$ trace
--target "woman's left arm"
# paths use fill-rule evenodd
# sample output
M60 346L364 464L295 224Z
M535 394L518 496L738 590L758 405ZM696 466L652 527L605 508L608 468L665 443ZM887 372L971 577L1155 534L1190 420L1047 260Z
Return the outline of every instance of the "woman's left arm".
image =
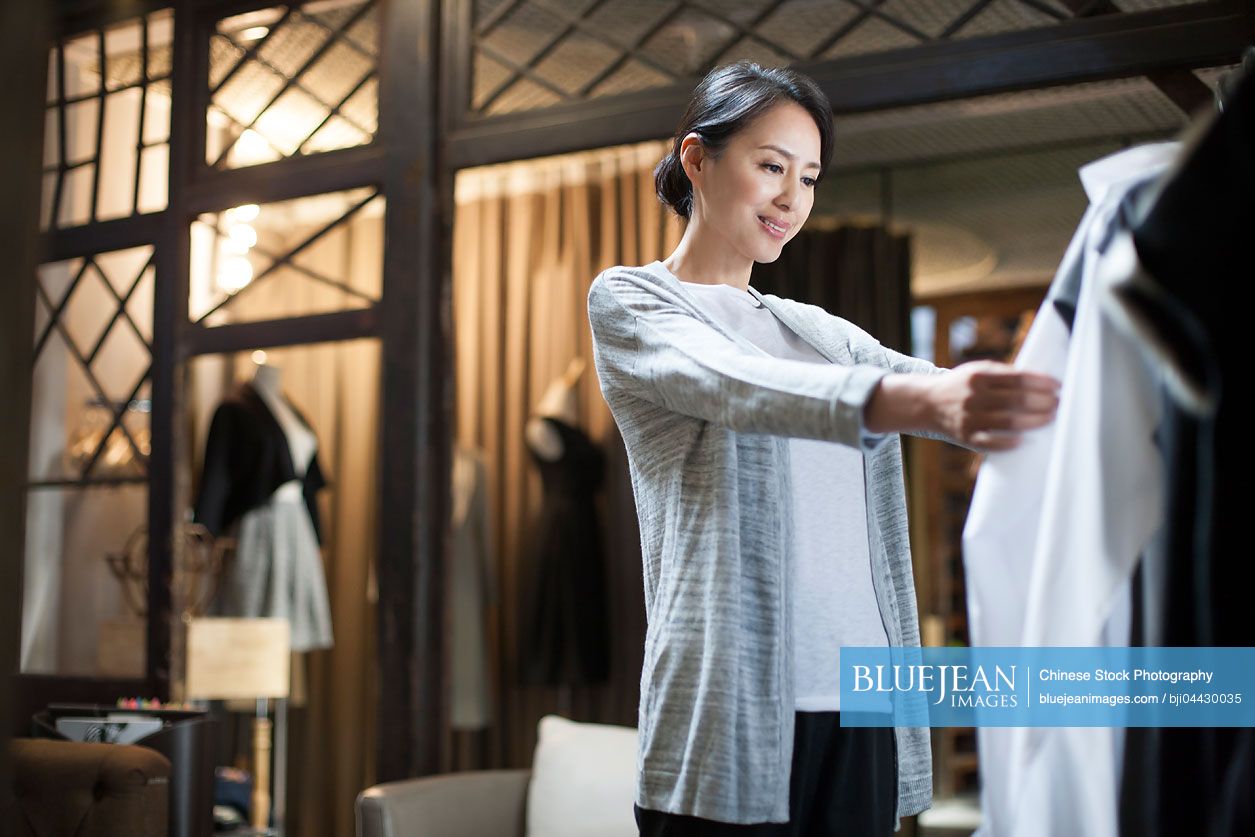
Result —
M866 331L815 306L807 306L831 319L824 325L845 341L854 363L886 370L868 397L863 412L863 426L868 433L883 436L892 431L944 441L980 453L1017 447L1024 432L1053 422L1059 401L1060 382L1049 375L1017 368L1012 364L988 360L972 361L951 369L887 348Z
M855 357L884 358L878 362L892 372L902 374L939 375L948 372L949 368L937 366L928 360L901 353L883 345L871 334L850 322L829 314L834 321L833 326L839 325L849 336L851 350ZM944 441L973 451L984 452L979 448L941 432L923 429L910 429L901 431L908 435Z
M949 372L949 368L937 366L928 360L911 356L886 347L876 341L886 358L888 368L895 373L930 375L937 375ZM916 429L903 431L909 435L939 440L975 451L982 452L979 448L965 443L946 434L929 430Z

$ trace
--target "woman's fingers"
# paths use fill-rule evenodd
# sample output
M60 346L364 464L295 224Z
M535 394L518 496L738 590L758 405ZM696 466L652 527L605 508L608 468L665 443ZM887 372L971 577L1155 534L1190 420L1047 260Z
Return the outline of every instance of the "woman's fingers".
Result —
M976 391L971 398L970 405L973 410L984 412L1005 411L1021 411L1031 413L1053 413L1059 404L1058 394L1032 389L996 388Z
M960 374L946 383L954 383L947 394L951 401L942 409L950 411L948 417L951 426L957 428L956 438L965 438L975 447L986 450L1007 450L1019 445L1021 432L1035 429L1053 422L1059 405L1060 381L1044 373L1020 369L1006 363L995 361L973 361L954 370Z
M1033 391L1045 393L1057 393L1061 386L1060 382L1052 376L1030 370L1023 370L1003 364L973 372L972 379L974 386L983 388Z

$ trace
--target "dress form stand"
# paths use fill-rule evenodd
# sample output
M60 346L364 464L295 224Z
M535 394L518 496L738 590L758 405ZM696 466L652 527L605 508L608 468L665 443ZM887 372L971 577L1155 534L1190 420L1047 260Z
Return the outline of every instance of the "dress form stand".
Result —
M487 731L492 718L487 619L488 609L497 602L496 561L489 514L487 469L483 453L477 449L456 445L451 472L452 547L446 582L450 652L449 681L449 714L446 770L482 769L487 763Z
M549 419L559 422L571 428L578 428L578 414L577 385L586 367L585 359L576 355L570 362L566 370L551 383L537 403L535 410L525 429L525 438L530 449L538 459L548 462L556 462L568 453L563 435ZM573 687L570 682L556 684L558 712L566 717L572 717L573 707Z
M275 722L270 721L268 701L258 699L254 727L254 759L255 775L253 828L266 829L268 807L274 826L273 833L279 837L284 834L286 803L288 700L280 698L275 700ZM295 415L282 396L280 368L262 362L258 364L252 382L253 387L269 408L289 441L294 465L299 473L305 472L317 446L313 435ZM294 480L281 486L277 491L300 494L300 481ZM272 756L274 767L273 794L268 786L269 768Z

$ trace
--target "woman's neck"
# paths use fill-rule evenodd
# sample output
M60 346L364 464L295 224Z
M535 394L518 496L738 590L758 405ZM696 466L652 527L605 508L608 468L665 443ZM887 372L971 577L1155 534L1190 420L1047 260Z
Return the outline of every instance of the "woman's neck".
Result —
M704 234L699 220L694 218L673 253L662 261L664 266L674 275L683 281L704 284L727 284L743 290L748 289L753 262L728 247L726 242Z

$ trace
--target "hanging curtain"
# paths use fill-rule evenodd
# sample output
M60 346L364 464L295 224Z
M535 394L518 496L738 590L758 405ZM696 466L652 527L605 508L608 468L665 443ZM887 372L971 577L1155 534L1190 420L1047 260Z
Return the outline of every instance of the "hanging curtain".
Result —
M458 767L530 766L539 717L552 711L583 721L636 725L643 648L644 610L638 535L625 455L612 417L602 398L593 366L586 303L589 285L600 270L616 264L639 264L666 256L683 235L680 220L664 214L654 194L652 167L664 154L664 143L655 142L462 171L457 177L453 264L456 388L455 442L484 452L500 606L489 610L492 717L478 762ZM524 564L531 526L540 510L542 484L525 445L524 428L542 394L577 355L588 364L577 386L580 426L606 454L608 478L598 499L609 610L611 671L605 684L560 688L518 685L517 637L520 629Z

